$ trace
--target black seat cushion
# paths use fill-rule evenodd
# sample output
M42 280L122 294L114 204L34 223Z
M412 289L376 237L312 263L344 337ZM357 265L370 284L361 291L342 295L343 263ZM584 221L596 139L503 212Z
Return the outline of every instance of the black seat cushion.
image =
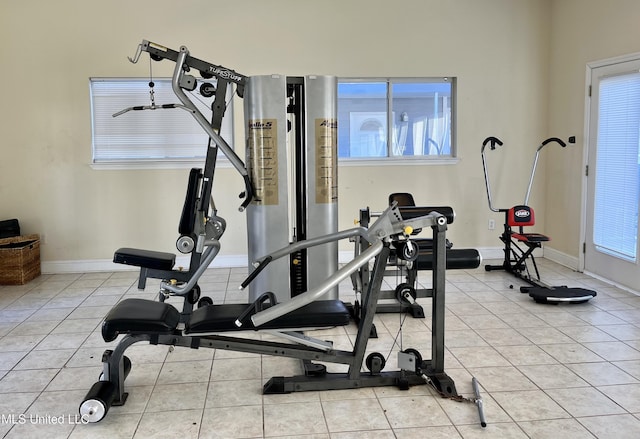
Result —
M550 241L550 238L548 236L536 233L512 233L511 236L519 241L526 243L537 243Z
M322 301L316 301L262 325L258 328L254 326L250 318L253 312L243 320L241 328L236 326L235 321L250 305L246 304L236 304L212 305L200 308L194 311L185 329L185 333L190 334L248 330L255 329L291 329L324 327L343 326L349 323L350 316L348 310L343 302L339 300L326 300Z
M176 257L175 254L162 252L131 248L120 248L115 252L113 262L116 263L129 265L153 269L166 270L171 270L174 266Z
M171 333L175 330L180 318L180 314L177 309L169 304L145 299L137 299L126 299L120 302L113 307L106 316L102 326L102 335L104 340L108 342L115 340L119 334L166 334Z

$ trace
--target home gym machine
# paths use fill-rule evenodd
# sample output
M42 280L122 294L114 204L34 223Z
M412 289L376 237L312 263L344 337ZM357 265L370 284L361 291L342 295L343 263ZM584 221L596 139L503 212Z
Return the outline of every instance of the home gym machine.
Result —
M522 293L527 293L538 303L558 304L563 303L583 303L596 296L596 292L582 288L570 288L566 286L551 286L541 281L539 272L533 252L537 249L542 248L543 243L551 240L548 236L537 233L525 233L524 227L533 226L535 222L534 211L528 204L530 194L540 153L547 144L556 143L565 148L567 143L556 137L549 138L543 141L536 151L527 191L522 205L517 205L507 209L493 207L485 149L488 144L491 151L495 150L497 145L501 147L504 143L495 137L487 137L483 142L481 152L487 195L490 211L504 213L504 229L499 239L504 243L504 257L502 265L485 265L486 271L503 270L526 282L531 285L519 287ZM532 265L535 275L534 277L529 268L528 261ZM575 143L575 137L569 137L569 143Z
M247 208L248 255L250 263L290 243L337 232L338 228L337 203L337 78L332 76L285 77L278 74L249 77L244 100L247 144L246 161L255 192L254 198ZM249 298L254 301L264 291L274 291L280 302L295 296L318 284L338 268L338 248L335 242L318 247L303 249L289 258L275 261L250 285ZM327 298L338 298L338 287L329 290ZM256 268L250 264L250 271Z
M454 381L444 372L444 321L445 249L447 220L444 215L433 212L405 219L395 204L389 207L368 227L359 227L298 241L259 257L254 269L240 285L244 289L271 264L303 251L347 239L356 239L368 243L356 257L313 287L283 302L279 302L275 293L265 292L248 304L205 305L183 313L162 298L170 295L187 296L220 250L220 240L226 225L225 220L197 209L186 209L204 223L195 227L196 241L194 246L204 248L200 262L187 280L181 281L167 276L160 283L160 300L129 298L122 300L109 311L102 324L102 336L107 343L123 336L114 348L106 350L102 357L102 373L80 404L79 411L83 422L97 422L103 419L111 406L124 405L128 396L124 384L132 366L130 359L123 354L135 343L147 342L153 345L182 346L194 349L209 348L300 359L316 366L304 375L289 377L274 377L263 386L264 393L288 393L297 391L351 389L366 387L396 386L402 389L421 384L431 384L442 396L461 401L468 401L477 404L483 426L485 425L477 382L473 381L475 399L465 398L457 394ZM408 240L414 230L431 228L433 236L433 286L432 359L424 359L416 349L403 349L398 354L398 370L384 371L387 359L382 354L375 352L365 356L381 285L393 243ZM138 51L161 52L154 57L174 60L173 89L185 108L192 114L212 140L205 159L204 175L213 175L218 146L245 180L246 190L241 210L251 202L253 193L244 164L228 146L184 93L193 84L186 71L199 62L183 46L178 53L144 40ZM330 291L373 260L353 350L337 350L331 342L304 335L303 330L347 325L351 322L349 310L341 300L328 298ZM140 251L135 262L142 268L152 268L158 265L169 275L174 274L161 253ZM211 194L212 182L201 179L196 200L208 200ZM323 363L348 365L347 373L328 373ZM279 342L247 337L253 331L284 340ZM239 331L245 332L239 336L233 336ZM207 226L212 219L216 224Z
M175 268L176 254L133 248L120 248L115 252L113 262L140 267L138 289L144 289L148 278L162 279L159 301L163 301L170 296L181 296L184 300L181 320L187 320L194 305L203 306L213 303L209 297L202 297L197 280L219 252L217 242L227 226L225 220L218 216L211 194L217 157L219 149L243 178L245 190L241 195L244 199L238 210L244 211L253 198L253 187L245 165L219 133L227 106L228 90L234 85L240 98L244 94L247 78L233 70L189 56L184 47L177 51L143 39L133 57L127 58L134 64L138 62L142 53L147 52L153 61L169 60L175 62L176 66L172 80L172 89L181 103L156 105L153 92L154 83L150 80L150 105L143 105L126 108L112 115L116 118L130 111L177 109L188 111L209 137L204 169L194 168L189 173L187 190L178 229L180 235L176 243L177 250L184 254L190 254L189 269ZM197 88L200 96L196 99L213 98L210 121L200 112L187 93L193 93ZM202 81L188 73L193 69L201 74Z
M274 293L265 293L251 303L203 306L192 312L187 321L182 322L180 312L169 303L144 299L131 298L121 301L110 310L102 325L102 336L107 343L113 341L120 335L125 335L113 350L106 350L102 358L103 370L99 381L94 384L80 405L79 411L84 421L97 422L103 419L112 405L123 405L128 397L123 384L131 368L131 362L124 354L128 347L141 341L156 345L182 346L194 349L211 348L302 359L306 361L348 365L347 373L329 373L324 364L314 363L313 373L291 377L273 377L263 386L264 393L287 393L299 391L353 389L365 387L396 386L402 389L425 383L433 385L442 396L465 400L457 394L454 381L444 372L444 294L444 246L447 222L445 217L435 212L408 220L403 219L396 206L386 209L369 228L359 227L304 241L299 241L265 256L259 262L256 269L241 285L245 288L257 274L272 262L301 250L356 236L369 243L369 247L326 279L320 285L279 304ZM391 244L412 230L428 227L432 229L434 242L434 274L432 330L432 359L426 360L414 349L405 349L398 354L398 370L383 372L387 359L380 353L365 354ZM348 325L351 316L344 303L338 300L323 300L327 292L365 265L374 260L353 350L336 350L332 343L307 336L300 332L306 328L313 329ZM268 341L226 334L238 331L256 331L280 338L287 342ZM367 372L361 370L365 365Z

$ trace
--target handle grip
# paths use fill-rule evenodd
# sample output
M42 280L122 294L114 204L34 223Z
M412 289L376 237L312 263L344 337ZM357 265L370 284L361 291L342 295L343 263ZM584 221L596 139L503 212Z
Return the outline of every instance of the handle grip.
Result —
M250 180L248 176L245 175L244 178L245 188L244 192L240 194L240 198L245 197L245 198L238 210L242 212L246 209L253 199L254 195L253 187Z
M259 263L255 270L251 272L245 280L241 284L240 289L242 290L248 286L272 260L272 256L268 256Z
M474 391L475 397L475 404L477 405L479 416L481 427L486 428L487 424L484 412L483 400L480 394L479 385L477 379L474 377L472 377L472 386Z
M482 151L484 151L484 149L489 142L490 144L490 149L493 150L496 148L495 144L497 144L502 147L503 143L499 138L492 136L486 138L483 142L482 147Z
M546 145L547 144L552 142L556 142L562 146L562 147L566 147L566 143L562 140L556 137L552 137L547 139L542 142L541 147Z

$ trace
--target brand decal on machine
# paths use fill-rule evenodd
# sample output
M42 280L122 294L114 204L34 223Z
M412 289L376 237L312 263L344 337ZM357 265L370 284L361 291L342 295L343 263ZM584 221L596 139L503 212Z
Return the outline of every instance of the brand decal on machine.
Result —
M320 126L330 128L337 129L337 120L323 120L323 122L321 122Z
M250 122L249 124L249 128L252 129L271 129L273 126L273 122L269 121L265 122L260 121L256 121L254 122Z
M239 81L243 78L240 76L229 70L220 68L218 67L210 67L209 70L210 73L218 76L224 79L229 79L235 81Z
M530 215L528 210L524 209L519 210L515 211L515 216L520 218L527 217Z

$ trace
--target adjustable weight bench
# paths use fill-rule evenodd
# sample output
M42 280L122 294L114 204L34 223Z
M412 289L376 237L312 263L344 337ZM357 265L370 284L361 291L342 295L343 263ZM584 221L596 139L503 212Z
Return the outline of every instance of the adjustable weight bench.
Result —
M326 300L312 302L292 312L266 323L259 328L252 323L251 316L258 312L268 308L273 305L261 306L254 304L241 304L211 305L195 309L184 327L184 335L200 335L225 332L265 329L278 329L297 330L301 328L317 328L349 325L350 314L344 303L338 300ZM175 334L181 319L179 311L169 303L132 298L123 300L111 309L105 318L102 327L102 337L107 342L114 341L119 335L158 334ZM239 321L238 316L243 316Z

